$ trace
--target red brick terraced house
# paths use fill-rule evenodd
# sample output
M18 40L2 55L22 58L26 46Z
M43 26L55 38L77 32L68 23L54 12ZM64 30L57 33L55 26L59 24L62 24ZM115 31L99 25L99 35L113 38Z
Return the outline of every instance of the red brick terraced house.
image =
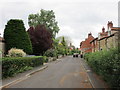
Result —
M92 35L92 33L90 33L88 34L88 38L86 38L84 42L83 40L80 44L81 55L82 54L83 54L87 53L92 52L92 47L90 43L94 38Z

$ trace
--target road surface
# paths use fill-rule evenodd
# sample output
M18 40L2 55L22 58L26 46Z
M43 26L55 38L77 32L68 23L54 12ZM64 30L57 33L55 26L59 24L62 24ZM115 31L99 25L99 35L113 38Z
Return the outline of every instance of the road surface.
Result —
M45 69L41 71L35 73L31 75L31 76L24 79L9 86L6 87L9 88L93 88L93 85L91 83L90 78L89 78L87 73L82 63L81 64L82 60L83 59L77 58L73 58L72 56L69 56L62 58L56 61L52 62L48 64L48 68Z

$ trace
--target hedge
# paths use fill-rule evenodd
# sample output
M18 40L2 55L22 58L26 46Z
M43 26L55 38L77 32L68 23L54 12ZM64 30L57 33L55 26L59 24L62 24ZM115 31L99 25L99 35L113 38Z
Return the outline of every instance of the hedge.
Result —
M31 69L34 67L41 65L43 65L43 63L45 58L41 56L36 56L38 57L35 56L33 57L13 57L15 58L10 57L2 58L2 78L5 78L13 76L17 74L18 73Z
M85 58L88 63L96 73L100 75L108 84L109 86L113 88L114 87L120 88L120 54L117 49L112 49L108 51L106 50L93 53L85 54Z

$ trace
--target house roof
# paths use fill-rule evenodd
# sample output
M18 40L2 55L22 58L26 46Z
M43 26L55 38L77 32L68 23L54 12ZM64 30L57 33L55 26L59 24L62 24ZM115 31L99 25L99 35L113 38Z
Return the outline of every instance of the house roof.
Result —
M120 32L120 27L112 27L111 30L118 31L119 30Z
M83 48L91 47L91 46L90 42L95 38L91 35L93 34L88 34L88 38L85 39L85 41L83 41L80 43L80 47Z
M86 41L82 41L80 44L80 47L84 42Z
M98 39L98 37L95 38L91 41L89 42L91 43Z
M104 37L99 39L99 41L104 39L107 38L114 36L115 32L114 34L112 34L109 36Z

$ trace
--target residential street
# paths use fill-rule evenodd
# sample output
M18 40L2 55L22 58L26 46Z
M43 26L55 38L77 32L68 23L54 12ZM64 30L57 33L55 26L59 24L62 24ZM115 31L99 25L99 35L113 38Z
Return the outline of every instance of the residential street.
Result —
M33 74L29 77L25 78L25 79L15 83L5 88L95 88L94 84L93 86L92 84L93 80L91 76L90 78L89 75L86 71L84 67L84 65L82 61L82 60L84 60L79 57L80 58L73 58L72 56L69 56L65 57L56 61L54 61L48 64L48 68L45 69L41 71L37 72ZM99 83L97 80L99 79L96 79L96 83ZM105 86L98 86L102 88ZM94 80L96 78L95 76ZM97 84L99 85L101 84Z

